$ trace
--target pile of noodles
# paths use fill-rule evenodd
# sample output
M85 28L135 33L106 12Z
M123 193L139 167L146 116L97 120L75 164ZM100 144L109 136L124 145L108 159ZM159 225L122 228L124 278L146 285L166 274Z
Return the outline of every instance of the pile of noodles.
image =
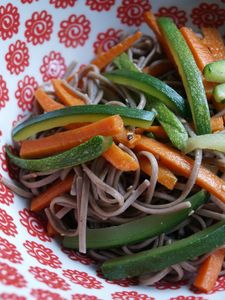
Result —
M142 242L137 244L130 245L115 249L94 251L86 251L86 228L97 228L126 223L144 216L178 211L183 208L190 207L190 203L182 200L199 190L195 183L200 165L204 165L219 176L225 179L225 155L219 152L204 150L196 150L192 156L195 161L191 174L187 180L181 176L172 192L157 183L158 169L158 161L151 153L145 152L139 153L146 157L151 164L152 174L150 178L139 170L135 172L123 172L110 165L102 156L88 163L72 168L65 169L61 171L31 173L21 169L19 176L20 186L4 181L22 197L31 198L37 195L57 179L63 179L71 172L75 175L70 193L54 198L49 208L45 209L45 213L50 223L61 236L79 236L80 252L84 253L101 262L109 258L135 253L143 250L155 248L171 243L176 240L184 238L209 226L216 221L225 219L225 205L213 196L210 196L210 201L195 212L170 232ZM74 79L66 85L81 97L88 104L119 105L143 109L146 103L146 99L143 93L123 87L114 84L104 77L94 65L86 65L80 73L74 71L77 67L74 62L69 68L63 79L66 79L74 73ZM127 51L128 56L141 70L147 66L155 66L165 59L158 44L150 36L144 36L134 46ZM205 259L206 255L201 257L174 265L156 273L152 273L139 277L140 284L151 285L163 278L170 281L177 281L191 276L197 269L199 264ZM183 95L184 89L176 70L172 69L159 78ZM52 97L57 100L50 82L41 86ZM119 144L120 148L129 153L133 158L137 159L136 154L123 144ZM182 120L190 136L195 135L194 131L189 127L186 121ZM107 66L106 71L112 70L116 67L112 64ZM78 83L82 79L82 90L78 88ZM35 137L49 135L49 131ZM35 108L33 114L38 114L39 110ZM215 115L214 110L210 108L211 115ZM129 127L131 137L134 129ZM225 264L221 273L225 273ZM63 207L58 211L57 206ZM219 115L225 114L224 110Z

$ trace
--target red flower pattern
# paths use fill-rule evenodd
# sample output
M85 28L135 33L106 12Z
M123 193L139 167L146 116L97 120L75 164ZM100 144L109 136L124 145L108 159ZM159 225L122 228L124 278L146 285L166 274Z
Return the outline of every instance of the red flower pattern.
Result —
M116 292L112 294L112 299L115 300L127 300L131 299L146 300L155 300L155 298L151 297L147 296L149 295L143 294L139 294L138 292L134 291L123 291L121 292Z
M51 249L44 246L33 241L27 241L24 243L23 244L27 250L27 253L31 256L33 257L41 263L41 264L50 266L53 268L60 268L62 264L59 259L58 256L55 255Z
M176 282L167 282L162 280L158 282L157 282L153 285L156 289L161 290L169 289L170 290L176 290L182 287L183 286L185 286L188 282L187 280L183 280Z
M25 70L25 69L29 64L29 52L27 47L25 43L19 40L17 40L15 44L10 44L8 52L5 56L5 57L7 64L7 68L10 72L11 74L15 74L17 75Z
M122 32L122 30L116 30L112 28L110 28L105 32L100 32L97 36L97 40L96 40L93 45L95 55L96 54L100 51L106 52L108 50L120 41L120 37Z
M23 296L20 296L14 293L9 293L11 294L7 293L4 293L0 294L0 299L3 300L25 300L27 299Z
M13 128L14 127L21 121L26 117L24 116L26 115L18 114L16 118L12 123Z
M78 46L84 46L85 43L89 36L89 34L91 30L90 21L83 14L79 16L78 16L74 14L69 16L68 20L65 20L60 23L60 30L58 34L59 39L60 43L62 43L67 47L71 47L75 48Z
M86 288L91 289L99 289L103 288L102 283L92 276L90 276L85 272L81 272L77 270L73 270L67 269L68 270L63 270L63 275L69 279L69 280Z
M1 109L1 108L5 107L7 101L9 101L8 90L6 83L6 82L3 78L1 74L0 76L0 111Z
M34 94L35 90L38 88L38 84L33 76L31 77L27 75L26 75L23 80L19 80L17 87L18 85L18 87L15 93L15 96L18 102L18 106L23 110L21 111L27 111L25 110L31 111L33 106Z
M19 17L18 8L10 3L9 3L5 6L0 6L0 38L3 40L5 40L9 38L12 38L13 34L14 34L18 33L18 29L20 24L19 19Z
M91 258L85 255L75 251L74 250L62 249L63 252L66 253L71 260L77 261L83 264L84 265L89 265L97 263Z
M20 253L14 245L7 240L1 237L0 238L0 258L7 259L13 263L20 263L24 260L23 259Z
M44 283L50 287L56 289L65 290L65 291L70 289L70 286L63 278L59 277L57 273L46 270L48 269L44 269L37 267L30 267L29 270L34 276L37 280Z
M26 227L27 231L30 235L34 237L38 237L41 241L51 241L51 239L46 233L44 225L44 220L43 220L37 215L33 212L25 208L24 210L19 211L20 219L21 224L25 227Z
M40 68L40 72L42 73L43 81L45 82L50 80L54 78L60 78L65 74L66 70L66 66L64 58L63 58L59 52L51 51L50 54L43 57L43 63L41 67Z
M112 284L116 284L120 286L125 287L133 286L138 284L138 281L136 279L130 278L123 279L117 280L109 280L104 278L102 272L99 270L97 270L97 276L105 280L107 283Z
M14 196L13 192L6 187L6 186L1 183L0 184L0 203L8 205L8 206L14 202L13 200ZM1 152L0 154L1 156Z
M115 4L115 0L86 0L86 5L90 6L90 8L91 10L100 12L104 10L105 11L109 11L114 4Z
M0 231L4 232L5 234L10 236L14 236L18 233L16 227L16 226L13 221L13 218L4 210L0 208Z
M136 26L140 26L144 19L143 15L145 11L149 11L151 8L151 6L148 0L123 0L121 6L119 6L117 12L117 16L121 21L124 24L131 26L135 25Z
M62 8L64 9L68 7L73 7L75 4L77 0L50 0L50 4L52 4L56 7L54 8Z
M22 288L26 286L27 282L26 281L22 275L18 273L17 269L14 267L12 267L5 263L0 262L0 282L3 284L7 285L11 285L18 288Z
M168 300L208 300L206 298L193 296L176 296L178 297L173 297Z
M47 290L37 289L32 289L31 294L35 299L36 297L36 300L65 300L65 298L62 298L58 293L54 293Z
M8 172L8 168L6 158L5 146L6 145L2 146L2 151L0 153L0 158L1 166L2 170L5 170L3 171Z
M201 3L198 7L194 8L193 9L191 15L193 23L199 27L204 26L208 26L219 27L223 25L225 21L225 9L220 8L219 5L214 3L210 4L205 3Z
M32 15L31 19L28 19L25 24L26 28L25 35L27 42L32 42L33 45L42 44L46 41L50 40L53 29L53 25L52 16L48 14L46 10L44 10L40 12L34 12Z
M72 300L102 300L100 299L95 296L93 296L85 294L75 294L73 295L72 296Z
M23 2L23 4L28 3L30 4L34 1L40 1L38 0L20 0L22 4Z
M176 6L172 6L170 7L161 7L157 13L156 16L159 17L164 16L172 18L178 27L180 27L185 26L185 25L188 20L186 14L187 13L183 10L179 10Z

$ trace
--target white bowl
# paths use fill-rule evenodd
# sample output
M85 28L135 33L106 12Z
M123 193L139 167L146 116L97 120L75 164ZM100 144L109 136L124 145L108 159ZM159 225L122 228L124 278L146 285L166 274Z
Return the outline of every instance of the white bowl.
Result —
M85 1L71 0L24 0L10 1L1 0L0 5L0 112L0 174L8 177L4 151L4 145L11 142L10 135L12 124L31 111L32 107L33 92L42 81L46 82L50 79L63 76L67 66L71 61L75 60L82 64L89 61L94 55L94 50L98 47L98 43L104 40L104 49L117 42L120 30L134 32L139 26L144 33L151 33L143 21L143 11L151 9L156 13L172 16L179 25L189 24L196 29L200 26L207 25L219 27L224 35L225 13L225 0L200 2L196 0L187 1L109 0L89 0ZM130 300L147 300L151 299L164 300L182 300L225 299L225 276L219 279L214 290L208 295L197 295L183 282L171 284L167 283L160 283L150 287L137 286L135 280L124 280L116 282L111 282L103 278L97 273L93 261L72 251L62 251L58 243L45 234L45 230L38 217L27 209L29 205L28 201L18 197L0 183L0 299L46 299L50 300L71 299L95 300L99 299Z

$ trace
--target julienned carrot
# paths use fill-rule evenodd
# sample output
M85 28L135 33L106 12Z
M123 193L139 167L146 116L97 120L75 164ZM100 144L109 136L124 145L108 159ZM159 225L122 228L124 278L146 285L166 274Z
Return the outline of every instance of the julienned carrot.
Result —
M214 58L214 61L219 60L225 59L225 46L222 38L219 32L216 28L212 27L202 27L201 29L204 36L203 41L203 42L209 49L211 53Z
M50 186L43 192L38 195L32 199L31 204L31 210L36 212L40 211L49 206L53 198L54 198L61 195L62 194L70 191L72 184L74 176L70 175L63 180L58 180L55 182Z
M157 77L162 75L168 72L172 69L173 69L173 64L168 60L161 60L156 62L152 64L150 65L152 66L145 67L143 70L143 72L149 74L149 75Z
M174 187L177 181L177 178L169 169L162 165L162 163L159 163L158 174L158 182L164 186L171 190L173 190ZM140 167L142 171L150 176L151 176L152 172L151 164L147 158L143 156L139 156L139 161Z
M195 59L196 63L198 67L201 71L202 72L205 66L206 65L214 61L214 59L211 53L208 48L204 43L202 39L195 34L195 32L193 32L191 28L183 27L180 30L188 45Z
M224 122L223 117L212 117L211 120L211 127L213 132L222 131L224 128Z
M123 129L123 121L119 115L114 115L83 127L54 134L50 136L33 140L26 140L22 142L20 152L20 156L23 158L39 158L53 155L57 153L65 151L71 149L71 148L83 143L93 137L97 135L108 136L112 136L120 133Z
M74 93L65 86L62 80L58 79L52 79L52 81L51 81L54 88L55 92L59 99L64 105L69 106L79 105L83 105L85 104L83 100L80 98Z
M114 141L118 143L121 143L130 148L134 148L137 143L141 138L142 137L138 134L136 134L124 128L125 129L118 134L113 137Z
M144 13L144 19L147 24L150 28L155 34L157 38L158 41L163 48L167 56L172 63L174 62L174 60L169 48L161 33L155 18L154 14L150 11Z
M116 45L111 48L106 52L101 53L101 54L94 59L91 63L95 65L101 70L105 67L116 57L123 53L131 47L137 40L141 38L142 34L140 31L139 31L134 34L128 37Z
M48 112L60 109L64 107L65 106L61 104L56 101L49 96L48 95L42 88L38 88L34 93L35 97L42 108L45 112Z
M218 249L206 258L206 260L201 264L194 282L194 286L198 288L202 292L206 293L212 290L215 285L222 267L224 261L225 253L225 249Z
M113 145L105 152L104 152L102 156L116 168L123 171L136 171L139 167L139 163L132 157L127 153L121 149L115 144L113 142Z
M164 129L160 126L156 125L155 126L153 125L148 128L144 129L140 128L136 128L135 131L138 134L142 134L145 132L150 132L154 134L155 136L155 137L164 139L168 138L168 136ZM220 131L224 129L224 124L223 117L212 117L210 121L211 121L211 127L213 132Z
M158 157L160 162L176 174L181 174L185 177L189 177L194 164L194 160L171 147L156 140L149 138L143 136L134 149L137 151L148 151ZM201 166L197 177L196 184L211 193L223 202L225 203L225 183L222 179L215 175L207 169Z

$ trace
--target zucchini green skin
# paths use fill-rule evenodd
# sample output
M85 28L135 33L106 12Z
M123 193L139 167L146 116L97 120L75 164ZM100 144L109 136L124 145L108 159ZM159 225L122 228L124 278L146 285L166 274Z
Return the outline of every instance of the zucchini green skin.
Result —
M105 278L112 280L126 278L132 276L142 275L149 272L157 272L169 266L191 259L209 252L221 246L225 243L225 221L221 221L210 227L179 241L176 241L171 244L157 248L140 252L135 254L122 256L122 257L115 258L108 260L102 264L101 269Z
M210 116L209 109L201 75L191 52L182 35L179 30L176 26L172 19L164 17L157 18L158 25L162 33L165 40L166 40L178 68L180 74L184 85L191 111L197 135L206 134L211 133Z
M185 99L181 96L174 90L166 84L160 80L154 77L144 73L137 73L137 71L119 70L114 71L110 72L104 74L108 79L115 83L127 86L130 86L145 93L149 96L153 96L161 101L173 111L178 114L184 117L187 117L188 111L188 107L187 107Z
M6 152L11 162L16 165L24 169L35 171L44 171L59 170L64 168L71 167L90 161L98 157L110 147L111 147L113 141L111 137L96 136L84 143L69 150L63 152L59 154L40 159L22 159L16 156L11 153L8 147L6 147Z
M188 136L187 132L185 128L181 122L171 110L167 108L164 104L156 99L152 98L150 99L149 97L146 107L146 109L153 110L151 111L155 110L157 114L156 118L164 129L173 145L180 150L184 150L186 146L188 138Z
M102 105L88 105L69 107L50 112L37 116L31 118L25 121L14 128L12 132L13 140L18 141L23 140L33 135L42 131L52 129L52 128L64 126L72 123L89 122L94 122L113 115L119 115L123 118L124 125L137 126L135 127L147 128L151 125L154 119L155 115L153 112L132 108L106 105Z
M139 219L125 224L103 228L93 229L87 229L86 240L87 249L103 249L114 248L134 243L137 243L142 241L159 235L163 233L167 233L187 218L191 212L196 210L200 206L204 204L207 200L208 196L206 192L202 190L184 201L190 201L191 205L191 208L186 208L178 212L161 215L153 215L145 217ZM63 242L63 246L67 248L78 249L79 247L79 237L64 237Z
M191 110L192 116L197 134L204 134L211 133L210 116L208 104L200 72L197 66L193 56L185 40L179 30L171 19L165 17L157 18L157 22L162 33L164 37L167 42L174 59L176 63L183 82Z
M145 109L157 112L156 118L160 123L166 132L174 146L183 151L186 146L188 136L187 132L185 128L181 122L173 112L169 109L168 109L166 105L157 99L153 97L147 97L147 104ZM113 61L119 69L125 69L131 71L141 72L130 60L127 54L124 53L118 57Z
M213 95L216 102L219 102L224 103L225 101L225 83L221 84L220 84L215 87L213 91Z
M212 82L225 83L225 60L221 60L219 61L218 61L208 64L204 67L203 74L206 80Z

